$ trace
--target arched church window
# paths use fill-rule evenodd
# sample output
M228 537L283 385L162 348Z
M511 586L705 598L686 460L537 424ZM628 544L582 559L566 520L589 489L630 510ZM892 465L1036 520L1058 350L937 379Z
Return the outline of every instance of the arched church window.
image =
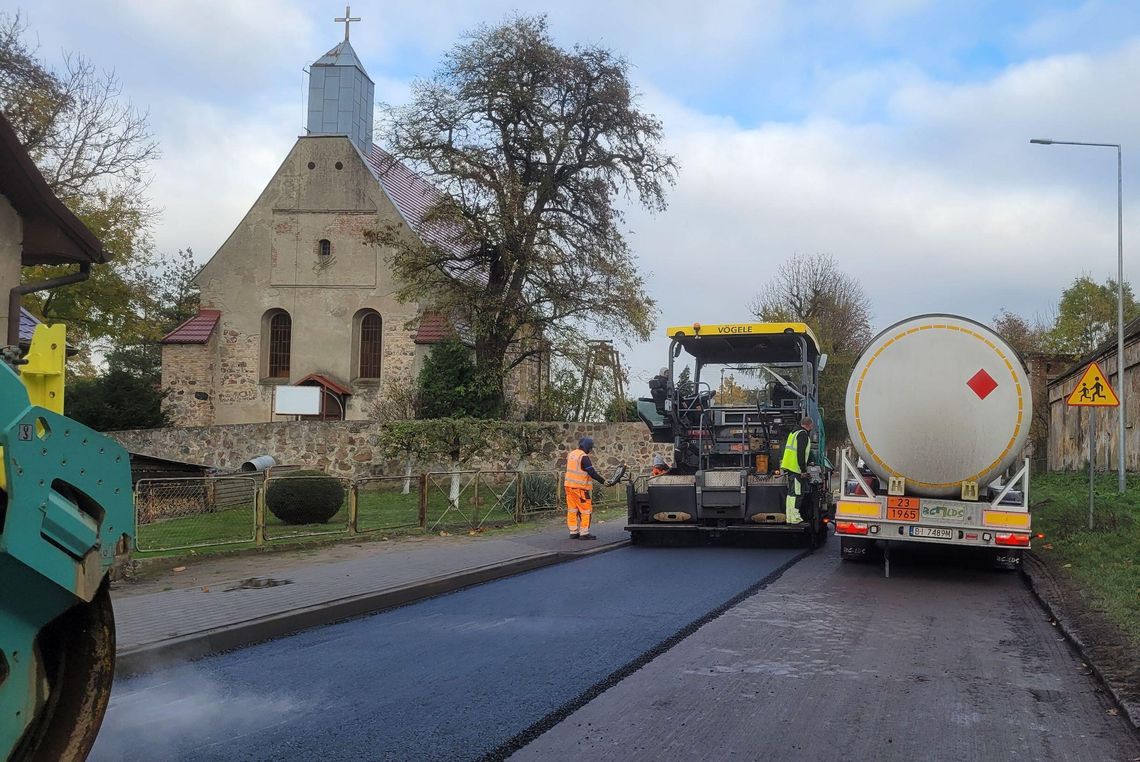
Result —
M272 310L266 314L267 350L265 354L266 362L266 371L265 376L272 379L288 379L290 372L291 342L291 316L283 310Z
M331 242L327 239L320 239L318 242L318 255L322 258L328 258L331 254Z
M379 379L381 371L382 343L382 318L376 311L366 309L357 313L356 325L357 343L357 370L356 377L360 379Z

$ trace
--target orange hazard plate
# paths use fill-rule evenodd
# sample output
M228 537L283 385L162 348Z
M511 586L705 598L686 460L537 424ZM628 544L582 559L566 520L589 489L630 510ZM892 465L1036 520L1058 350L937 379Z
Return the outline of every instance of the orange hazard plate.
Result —
M887 498L887 520L906 521L910 522L917 521L919 517L920 500L912 497L904 497L892 496Z

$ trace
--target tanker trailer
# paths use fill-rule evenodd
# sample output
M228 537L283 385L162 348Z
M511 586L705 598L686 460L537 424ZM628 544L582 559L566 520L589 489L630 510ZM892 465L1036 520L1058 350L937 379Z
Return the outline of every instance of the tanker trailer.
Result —
M1028 375L1016 352L988 327L957 315L933 314L909 318L884 330L866 346L853 368L846 395L846 419L854 451L879 481L869 480L847 449L840 454L841 495L836 508L835 526L844 560L861 560L882 549L888 560L892 543L928 543L979 549L1001 568L1016 568L1031 538L1027 459L1019 463L1032 420L1032 397Z

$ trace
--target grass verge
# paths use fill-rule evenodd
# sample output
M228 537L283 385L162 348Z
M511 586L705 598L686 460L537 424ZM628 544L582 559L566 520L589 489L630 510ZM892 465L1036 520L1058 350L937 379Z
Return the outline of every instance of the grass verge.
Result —
M1087 593L1089 604L1122 630L1135 645L1140 646L1140 476L1129 476L1125 493L1118 492L1116 475L1099 473L1094 480L1093 530L1088 529L1088 473L1051 473L1033 477L1031 484L1034 531L1045 534L1044 538L1035 540L1033 552L1057 574L1068 577Z

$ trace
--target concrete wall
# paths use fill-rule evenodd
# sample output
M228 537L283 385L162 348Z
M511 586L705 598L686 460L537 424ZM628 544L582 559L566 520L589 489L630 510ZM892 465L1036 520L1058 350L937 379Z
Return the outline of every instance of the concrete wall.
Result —
M378 447L381 424L370 421L307 421L185 428L170 428L112 433L131 452L160 458L197 463L227 469L237 469L247 459L260 454L272 454L279 463L313 466L335 474L355 477L403 474L403 464L385 457ZM659 453L671 460L671 446L649 443L645 426L640 423L547 423L555 433L534 448L541 452L526 459L526 468L538 471L563 469L568 453L582 436L589 435L595 439L594 461L605 476L623 462L636 472L649 471L653 454ZM508 445L500 444L464 466L463 469L510 470L517 466L520 454ZM419 463L415 470L447 470L447 463Z
M1048 389L1049 412L1048 459L1049 471L1087 469L1089 448L1088 435L1089 410L1096 410L1096 467L1101 470L1115 470L1118 456L1117 451L1119 413L1117 408L1086 408L1070 407L1065 404L1066 399L1076 386L1088 363L1084 363L1050 383ZM1126 333L1125 353L1126 453L1126 468L1130 471L1140 470L1140 374L1140 335L1128 337ZM1098 361L1111 386L1119 393L1121 387L1117 372L1116 352L1111 351L1100 355Z
M6 197L0 195L0 345L6 343L8 324L8 291L20 283L20 267L23 236L21 219Z
M364 419L386 386L412 383L415 348L406 325L419 311L395 298L396 286L384 261L388 253L365 244L361 234L366 227L402 221L349 139L337 136L301 137L257 201L196 279L201 289L201 307L222 310L217 342L164 351L164 362L172 365L164 378L196 378L205 363L216 368L212 384L212 421L201 410L185 417L185 407L173 403L169 409L178 425L203 423L228 424L270 420L274 386L280 383L295 383L311 373L323 373L354 389L346 410L348 420ZM383 321L383 351L380 382L354 380L353 321L359 310L368 308L379 313ZM285 380L266 380L267 349L263 334L263 318L269 310L284 309L293 320L290 377ZM331 241L332 256L321 258L317 246L320 238Z

